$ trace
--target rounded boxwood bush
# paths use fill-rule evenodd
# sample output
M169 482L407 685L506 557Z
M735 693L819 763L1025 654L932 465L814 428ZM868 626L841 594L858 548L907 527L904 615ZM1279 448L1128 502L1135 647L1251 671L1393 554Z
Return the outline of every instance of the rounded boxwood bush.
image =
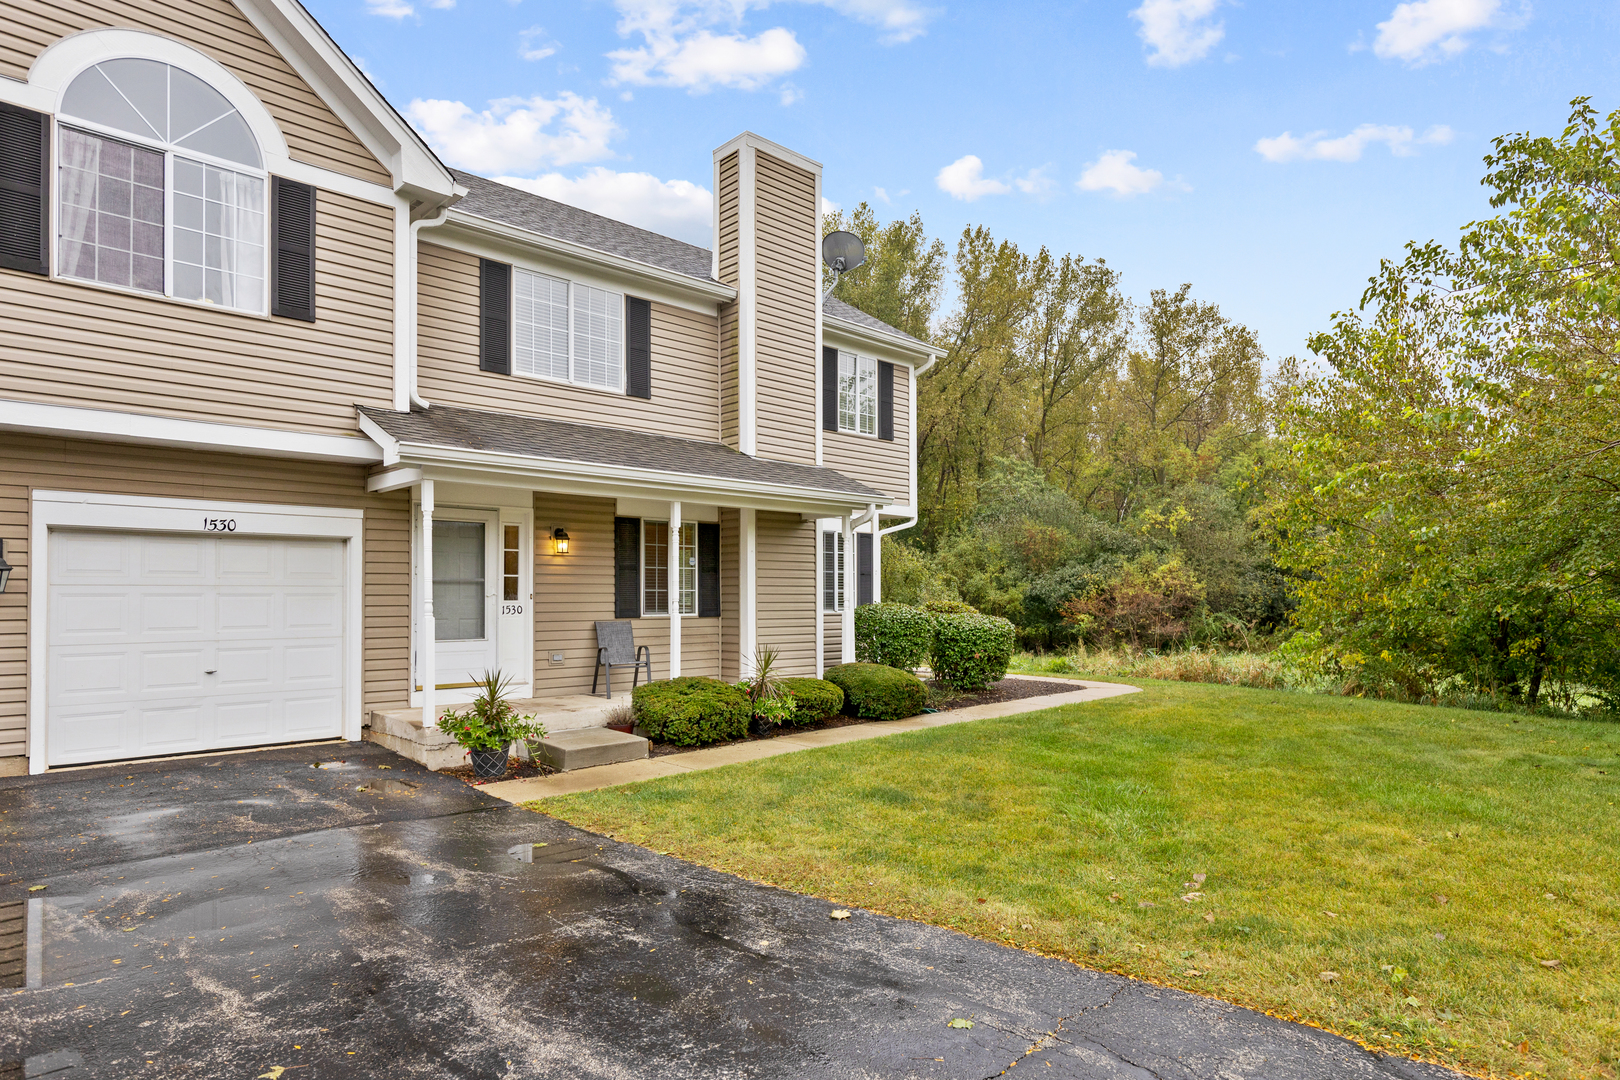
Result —
M845 701L844 692L836 685L823 679L807 678L787 678L780 681L782 691L794 699L797 707L790 721L794 726L802 726L823 718L837 715L842 711Z
M826 680L838 686L844 693L844 713L856 717L878 720L896 720L920 714L927 700L927 689L916 676L892 667L868 663L853 663L836 666L825 671Z
M935 629L930 665L935 678L957 691L977 691L1004 677L1015 647L1015 632L1011 623L1003 618L975 613L948 613L934 616Z
M689 746L743 738L747 734L752 710L748 696L733 685L708 677L683 677L641 685L633 691L632 702L637 722L651 739L676 745Z
M933 618L919 608L897 603L881 603L858 606L854 614L856 657L859 662L880 664L909 671L921 665L928 656L933 634Z
M948 614L977 614L977 609L961 601L939 600L925 601L921 606L924 611L933 615Z

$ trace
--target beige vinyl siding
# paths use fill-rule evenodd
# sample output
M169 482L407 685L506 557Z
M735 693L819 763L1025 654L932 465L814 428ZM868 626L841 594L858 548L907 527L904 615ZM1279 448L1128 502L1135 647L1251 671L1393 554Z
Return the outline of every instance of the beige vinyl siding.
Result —
M719 170L718 280L734 287L739 284L739 157L736 151L721 160Z
M823 617L824 636L823 649L824 667L832 667L840 664L842 655L842 616L837 613L825 613Z
M909 370L905 365L895 364L894 397L894 440L889 441L850 432L822 432L823 465L882 492L896 502L909 503L911 497L909 407Z
M557 523L568 529L571 552L566 556L551 554L544 544L536 544L534 604L535 650L534 694L538 697L590 693L595 666L596 646L594 622L614 619L614 500L536 492L534 498L536 521L544 528ZM687 617L682 620L683 675L719 675L722 619ZM637 645L649 645L655 679L666 679L669 671L669 619L661 616L631 620ZM630 689L631 671L615 672L615 693ZM563 664L552 664L549 657L559 651L566 656Z
M268 109L282 131L293 159L392 187L390 174L229 0L0 0L0 75L26 82L29 68L40 53L57 40L75 32L106 27L130 27L149 30L181 40L217 61L240 78Z
M735 301L722 304L720 311L720 330L721 338L719 379L720 415L719 437L722 442L734 449L740 449L739 420L739 306Z
M815 176L763 153L756 153L756 249L758 322L756 332L757 404L757 449L759 456L815 464L816 325L817 315Z
M355 403L389 408L392 402L393 216L387 208L323 190L319 194L317 222L317 322L265 318L0 269L0 367L6 371L6 398L333 434L355 433Z
M0 434L0 538L4 538L6 559L15 569L10 586L0 597L0 758L26 754L27 664L27 603L30 559L29 538L30 491L35 488L162 497L193 498L364 509L365 560L362 691L363 711L406 706L409 656L409 493L364 494L364 469L350 466L16 435Z
M779 652L784 676L815 676L814 614L818 603L817 589L816 522L801 520L798 516L759 510L756 523L758 644L774 646Z
M740 680L741 672L739 638L741 609L740 574L740 557L741 513L737 508L721 507L720 512L721 578L720 677L729 681Z
M716 439L720 422L718 406L718 324L714 317L655 302L651 306L652 399L515 375L507 376L479 370L479 256L426 242L419 245L419 386L422 396L431 403L534 415L711 441Z

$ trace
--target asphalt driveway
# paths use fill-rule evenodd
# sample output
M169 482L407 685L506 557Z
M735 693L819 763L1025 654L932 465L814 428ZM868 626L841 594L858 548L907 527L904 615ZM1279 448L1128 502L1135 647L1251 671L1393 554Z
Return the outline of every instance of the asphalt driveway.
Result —
M833 922L826 902L742 881L507 805L368 744L164 762L0 781L0 1077L400 1078L980 1078L1027 1073L1049 1078L1435 1078L1455 1073L1365 1051L1342 1039L1205 998L1169 991L910 922L863 913Z

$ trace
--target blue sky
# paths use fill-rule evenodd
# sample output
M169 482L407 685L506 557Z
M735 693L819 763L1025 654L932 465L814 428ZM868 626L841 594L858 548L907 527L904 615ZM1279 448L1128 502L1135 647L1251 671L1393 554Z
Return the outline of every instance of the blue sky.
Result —
M1304 352L1304 337L1358 299L1364 280L1409 239L1452 239L1460 225L1489 211L1479 181L1491 137L1518 130L1554 135L1565 123L1569 98L1589 94L1603 111L1619 107L1620 4L1531 5L1514 0L1346 0L1330 3L1211 0L1095 0L1066 4L850 0L807 2L628 0L574 3L527 0L312 0L312 11L449 163L707 246L712 148L747 128L823 162L825 197L846 208L868 199L886 218L920 210L929 230L952 245L965 224L981 224L1022 246L1106 258L1133 298L1190 281L1194 294L1255 329L1272 357Z

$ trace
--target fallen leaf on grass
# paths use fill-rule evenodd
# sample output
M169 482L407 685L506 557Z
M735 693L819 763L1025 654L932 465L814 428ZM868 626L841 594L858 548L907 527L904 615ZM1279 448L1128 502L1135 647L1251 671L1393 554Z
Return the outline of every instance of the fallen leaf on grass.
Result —
M976 903L982 904L987 902L987 898L976 898Z
M1336 981L1339 977L1338 973L1331 971L1323 971L1318 974L1321 981L1329 983Z
M1157 906L1154 902L1148 901L1142 901L1138 903L1138 908L1151 908Z
M1182 902L1191 903L1203 898L1203 892L1191 892L1181 896Z
M851 917L851 912L844 909L836 909L829 912L829 917L835 920L843 920Z
M1408 996L1403 1003L1411 1007L1421 1007L1421 1001L1414 996Z
M1020 925L1021 929L1027 931L1033 929L1031 924L1024 923Z
M1540 965L1546 968L1553 969L1561 967L1561 961L1557 959L1539 960Z
M1200 977L1205 973L1192 969L1187 969L1184 974L1189 977Z
M1215 921L1215 916L1213 912L1205 912L1202 916L1205 922L1212 923Z
M1518 1049L1519 1053L1524 1054L1529 1054L1529 1046L1527 1040L1520 1042Z
M947 1026L951 1028L960 1029L970 1029L974 1026L972 1021L960 1018L956 1018L948 1022Z
M1323 911L1323 914L1331 918L1336 918L1338 917L1337 913L1329 911Z
M1444 906L1449 903L1449 899L1447 896L1440 894L1434 894L1433 899L1439 905Z
M1122 899L1121 895L1117 893L1110 893L1107 900L1111 903L1117 903Z

